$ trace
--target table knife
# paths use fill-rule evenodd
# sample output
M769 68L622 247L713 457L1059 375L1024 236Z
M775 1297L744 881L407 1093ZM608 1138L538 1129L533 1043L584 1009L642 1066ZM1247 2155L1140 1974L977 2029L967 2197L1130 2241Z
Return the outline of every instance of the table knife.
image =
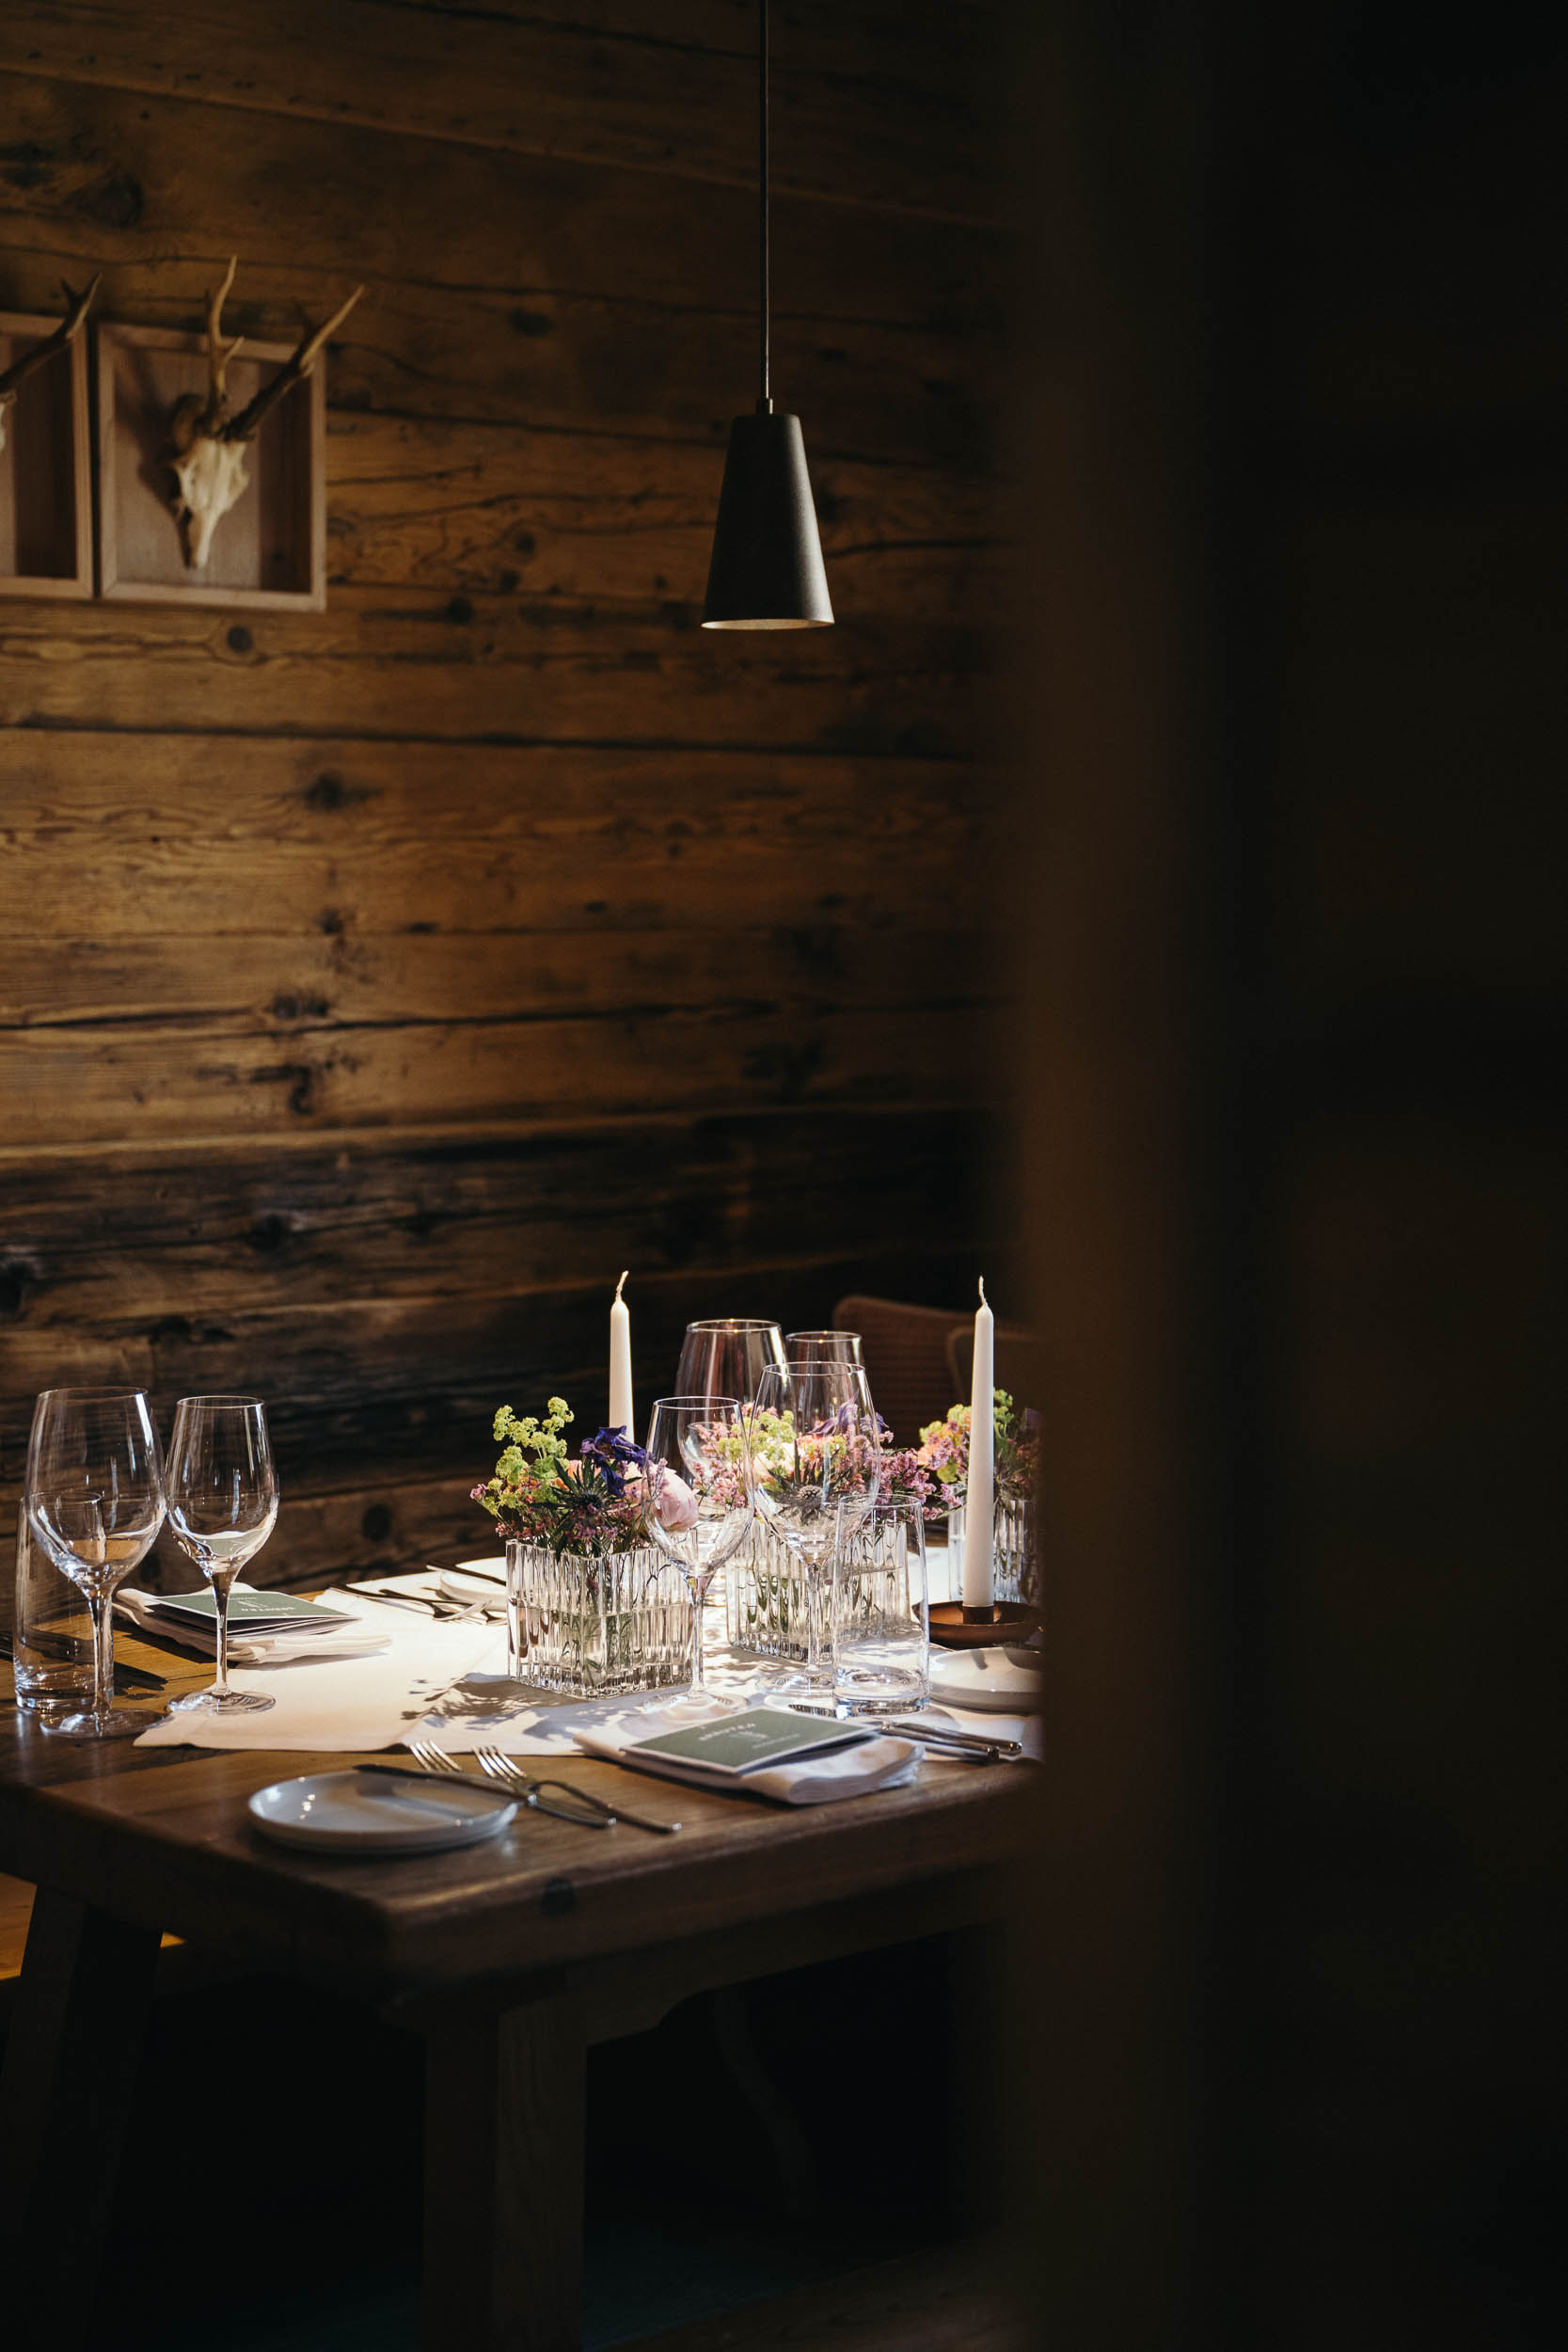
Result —
M504 1571L482 1567L465 1567L444 1570L435 1564L426 1563L426 1571L443 1579L448 1573L466 1580L492 1583L504 1590L508 1581Z
M163 1690L172 1678L134 1665L117 1657L114 1661L115 1680L152 1690ZM14 1637L8 1634L0 1634L0 1659L14 1662Z
M414 1766L404 1767L389 1763L370 1762L354 1765L348 1769L414 1781L438 1796L444 1783L466 1786L499 1800L526 1807L526 1793L489 1777L458 1772L428 1772Z
M881 1720L882 1727L891 1733L958 1752L1004 1760L1022 1758L1026 1752L1022 1743L1013 1740L977 1735L934 1723L913 1723L888 1718Z

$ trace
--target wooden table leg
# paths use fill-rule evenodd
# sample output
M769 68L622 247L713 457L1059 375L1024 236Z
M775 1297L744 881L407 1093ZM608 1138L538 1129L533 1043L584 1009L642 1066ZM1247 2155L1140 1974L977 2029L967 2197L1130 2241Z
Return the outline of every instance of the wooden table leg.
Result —
M7 2296L11 2322L20 2320L16 2297L38 2286L49 2341L63 2347L84 2341L111 2219L160 1944L158 1931L130 1925L72 1898L40 1888L36 1894L0 2079L0 2240L6 2247Z
M581 2020L573 2002L556 1997L489 2016L459 2015L427 2028L425 2144L425 2234L421 2342L424 2352L578 2352L581 2343L585 2052Z

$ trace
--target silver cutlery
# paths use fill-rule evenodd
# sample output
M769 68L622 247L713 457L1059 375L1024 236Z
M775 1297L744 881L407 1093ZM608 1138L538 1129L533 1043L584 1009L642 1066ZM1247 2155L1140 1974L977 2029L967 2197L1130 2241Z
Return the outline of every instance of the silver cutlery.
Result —
M515 1768L498 1773L485 1759L495 1759L499 1752L487 1749L474 1752L487 1776L486 1786L510 1791L531 1807L580 1825L608 1830L624 1817L577 1787L553 1778L535 1780ZM409 1751L430 1774L469 1780L454 1757L427 1740L418 1739L408 1741ZM550 1788L574 1800L580 1809L573 1810L539 1793Z
M838 1719L869 1733L890 1733L985 1762L1020 1759L1027 1753L1019 1741L995 1736L974 1735L928 1717L916 1722L881 1716L853 1715ZM832 1720L837 1712L832 1707L789 1702L789 1711Z
M367 1584L355 1584L344 1589L386 1605L404 1608L427 1614L439 1621L462 1621L489 1616L491 1613L488 1605L483 1602L462 1603L439 1597L412 1594Z
M536 1781L526 1773L515 1759L493 1748L480 1747L474 1752L483 1770L497 1779L526 1792L540 1787L554 1787L567 1790L583 1804L606 1814L610 1822L622 1821L653 1834L673 1835L681 1829L681 1823L654 1820L630 1812L619 1805L612 1807L587 1792L559 1780ZM527 1799L531 1804L535 1801L531 1794Z
M147 1669L131 1664L117 1656L113 1663L116 1681L150 1690L162 1690L175 1677L158 1674ZM14 1663L14 1642L11 1633L0 1634L0 1659Z
M879 1727L897 1736L906 1737L931 1747L948 1751L957 1756L971 1756L977 1761L1003 1761L1022 1758L1026 1752L1021 1742L1013 1740L970 1734L953 1726L928 1722L911 1722L890 1718L879 1718Z
M455 1767L447 1773L436 1773L427 1768L416 1769L373 1760L357 1766L356 1770L389 1777L398 1777L427 1787L433 1778L451 1778L463 1785L499 1801L506 1801L506 1790L495 1782L457 1771Z
M451 1573L471 1580L493 1583L504 1590L508 1584L504 1571L477 1566L466 1566L450 1571L444 1570L435 1564L426 1563L426 1572L441 1577Z

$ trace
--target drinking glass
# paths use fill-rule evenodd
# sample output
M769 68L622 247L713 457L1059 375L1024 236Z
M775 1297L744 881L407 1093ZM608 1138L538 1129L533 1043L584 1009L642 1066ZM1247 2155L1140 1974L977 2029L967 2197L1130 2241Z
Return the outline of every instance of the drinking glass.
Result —
M752 1479L745 1420L738 1398L698 1394L657 1399L652 1410L645 1461L646 1523L651 1541L683 1571L692 1595L693 1618L691 1679L687 1700L706 1707L712 1704L705 1685L704 1624L707 1588L717 1568L736 1552L751 1528L753 1515Z
M838 1536L833 1565L832 1644L837 1708L863 1714L900 1713L926 1707L929 1690L928 1597L923 1505L907 1495L882 1496Z
M832 1659L824 1653L822 1593L824 1571L830 1572L836 1543L847 1537L877 1499L884 1470L878 1421L863 1368L847 1361L819 1359L767 1368L759 1383L751 1433L757 1515L800 1565L806 1585L807 1661L803 1676L790 1676L777 1687L804 1687L815 1694L832 1694Z
M36 1401L28 1450L24 1492L29 1534L57 1569L83 1591L91 1616L94 1663L92 1707L54 1719L48 1727L69 1737L99 1739L130 1736L148 1728L148 1711L113 1708L113 1593L150 1550L166 1515L162 1459L147 1393L137 1389L59 1390L44 1391Z
M754 1398L762 1372L769 1363L783 1367L787 1359L779 1324L759 1319L723 1318L688 1325L675 1382L675 1392L683 1397L710 1395L746 1401Z
M861 1334L834 1328L791 1331L785 1335L784 1345L788 1360L840 1360L858 1365L863 1364Z
M238 1396L198 1396L179 1401L170 1444L167 1486L169 1521L181 1549L198 1565L214 1589L216 1635L216 1677L212 1687L174 1702L169 1711L233 1715L261 1711L276 1704L271 1695L232 1691L228 1684L228 1610L231 1587L239 1571L267 1543L277 1516L279 1492L262 1403Z
M12 1644L13 1689L17 1707L48 1717L90 1706L94 1686L94 1645L91 1621L82 1591L55 1567L40 1543L30 1538L25 1502L19 1502Z

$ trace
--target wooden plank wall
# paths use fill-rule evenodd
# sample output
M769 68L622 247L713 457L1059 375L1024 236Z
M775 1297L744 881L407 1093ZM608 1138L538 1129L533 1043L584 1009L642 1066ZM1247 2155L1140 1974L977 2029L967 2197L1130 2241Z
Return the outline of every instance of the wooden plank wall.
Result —
M264 1570L277 1580L401 1561L471 1542L491 1406L559 1386L599 1417L609 1285L630 1264L641 1401L666 1381L689 1314L760 1311L815 1323L848 1284L943 1300L965 1289L983 1222L989 1071L972 1043L977 1009L995 1001L984 903L1000 803L990 657L1003 579L988 392L997 373L1005 263L985 104L989 12L811 0L775 12L775 391L804 417L839 627L830 633L706 636L696 627L725 431L753 391L753 11L742 0L500 0L481 13L421 0L283 0L247 14L213 0L39 0L0 19L0 306L36 310L99 267L104 317L190 327L230 250L242 258L228 326L276 338L368 281L328 370L329 610L324 616L0 604L0 1505L14 1502L33 1391L53 1380L136 1376L158 1392L252 1385L273 1399L288 1503Z

